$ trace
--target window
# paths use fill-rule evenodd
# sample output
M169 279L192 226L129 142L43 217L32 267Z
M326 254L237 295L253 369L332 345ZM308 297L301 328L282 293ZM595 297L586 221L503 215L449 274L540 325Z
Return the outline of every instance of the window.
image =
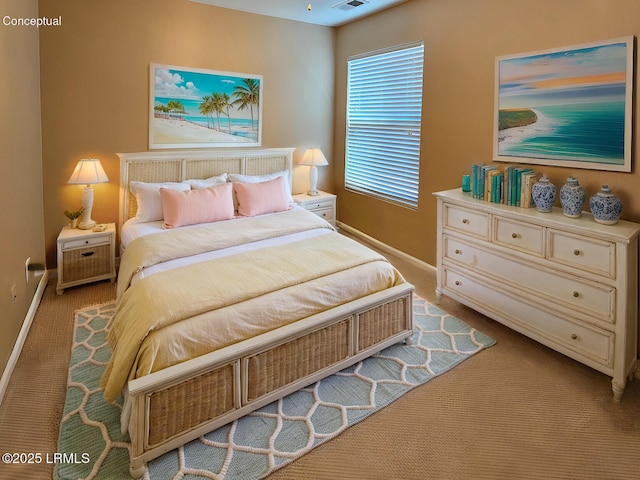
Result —
M345 186L348 190L363 193L417 210L418 202L423 65L424 49L423 42L420 42L349 58L347 80L347 114Z

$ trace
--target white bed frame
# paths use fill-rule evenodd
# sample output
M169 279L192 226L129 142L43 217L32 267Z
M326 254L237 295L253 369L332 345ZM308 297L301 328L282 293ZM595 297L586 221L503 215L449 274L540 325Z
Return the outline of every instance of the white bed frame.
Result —
M147 462L198 437L376 353L386 347L402 341L408 341L413 332L412 299L413 286L405 283L348 303L239 343L129 382L128 391L131 413L128 430L131 438L130 471L134 478L143 477ZM221 151L215 150L156 151L119 154L121 167L119 227L135 213L135 199L129 190L129 182L135 180L149 182L177 182L188 179L201 179L224 173L255 175L287 170L291 181L293 148Z

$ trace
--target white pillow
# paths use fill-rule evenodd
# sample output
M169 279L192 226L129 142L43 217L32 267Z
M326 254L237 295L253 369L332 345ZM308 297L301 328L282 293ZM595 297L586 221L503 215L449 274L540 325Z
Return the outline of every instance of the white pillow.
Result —
M292 190L290 182L290 176L288 170L278 172L260 175L251 175L231 174L227 175L230 182L250 183L261 183L267 181L273 180L279 177L284 177L285 181L283 185L287 199L289 203L295 203L291 193Z
M137 207L136 215L132 220L136 223L140 223L163 220L163 214L162 203L160 193L160 188L165 188L174 190L187 191L191 189L190 184L173 182L161 183L149 183L137 181L133 181L129 183L130 190L136 199Z
M220 185L226 183L228 177L226 173L224 173L219 175L207 178L208 179L191 179L183 181L182 183L186 183L190 185L191 189L205 189L214 186Z

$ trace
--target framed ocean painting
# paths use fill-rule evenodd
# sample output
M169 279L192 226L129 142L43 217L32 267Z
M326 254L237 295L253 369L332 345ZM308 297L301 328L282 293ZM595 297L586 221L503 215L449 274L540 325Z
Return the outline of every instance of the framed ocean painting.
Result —
M611 40L524 54L496 57L496 72L493 152L495 161L500 161L627 172L631 171L633 60L634 38L630 36Z
M262 95L263 85L262 76L154 64L150 64L150 75L149 149L166 148L233 147L261 146L262 133Z

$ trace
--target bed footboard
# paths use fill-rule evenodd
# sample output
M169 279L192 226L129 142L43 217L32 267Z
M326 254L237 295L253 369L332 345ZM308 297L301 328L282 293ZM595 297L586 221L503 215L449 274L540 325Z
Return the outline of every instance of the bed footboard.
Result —
M147 462L200 436L247 414L282 397L360 361L395 343L409 339L413 332L412 299L413 287L409 284L402 284L348 303L305 319L186 362L129 382L129 400L132 406L129 427L131 442L131 473L134 478L143 477Z

